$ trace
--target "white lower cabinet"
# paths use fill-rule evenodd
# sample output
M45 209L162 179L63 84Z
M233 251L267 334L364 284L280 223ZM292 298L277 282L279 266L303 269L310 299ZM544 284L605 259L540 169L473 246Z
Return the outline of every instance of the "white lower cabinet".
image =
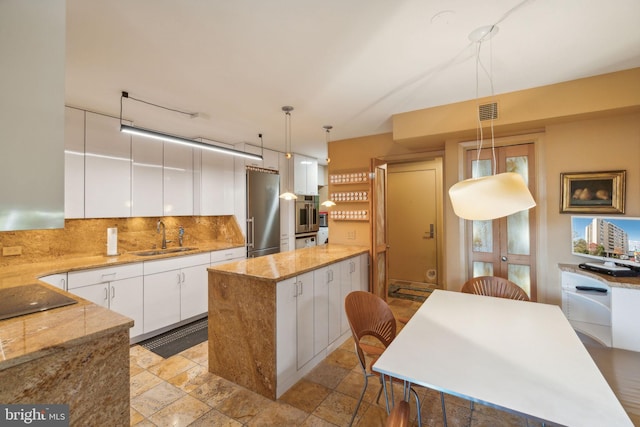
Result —
M142 334L144 329L143 320L143 290L142 263L134 263L121 266L68 272L68 291L73 294L79 296L134 320L134 325L130 330L130 337L133 338Z
M368 289L368 274L363 278L361 264L367 260L365 253L365 258L358 256L333 264L278 282L276 286L276 358L277 388L276 393L278 397L322 360L331 351L349 337L350 331L347 320L347 332L341 331L341 325L346 319L343 294L347 290Z
M207 278L207 269L210 264L210 253L199 254L144 262L144 330L145 334L161 329L192 317L206 313L208 305Z

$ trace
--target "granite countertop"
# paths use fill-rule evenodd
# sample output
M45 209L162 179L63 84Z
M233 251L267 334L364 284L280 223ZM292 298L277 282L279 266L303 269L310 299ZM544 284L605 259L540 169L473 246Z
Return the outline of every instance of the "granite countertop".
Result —
M256 280L274 282L279 281L337 262L369 251L369 247L356 246L334 245L328 244L326 245L304 248L286 252L238 261L210 267L209 271L223 274L248 276Z
M0 272L0 289L36 283L40 284L65 295L73 297L79 303L40 312L16 317L0 321L0 370L43 357L50 354L100 337L110 333L119 328L129 329L133 324L133 320L52 286L39 281L38 278L51 274L92 268L96 268L201 253L238 247L238 245L221 242L208 242L191 251L148 256L139 256L132 253L125 253L115 256L69 256L2 268Z
M581 274L592 278L612 287L627 288L631 288L636 289L640 288L640 277L616 277L605 274L596 273L596 272L579 268L578 265L572 264L561 264L557 264L561 271L564 271Z

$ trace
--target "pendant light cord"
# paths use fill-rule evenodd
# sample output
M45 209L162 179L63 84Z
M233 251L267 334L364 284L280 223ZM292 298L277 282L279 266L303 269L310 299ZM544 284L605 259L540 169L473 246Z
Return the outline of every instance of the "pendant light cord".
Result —
M491 37L489 39L489 70L485 67L480 58L481 49L483 41L479 40L476 44L476 98L477 142L477 150L476 173L480 158L480 154L482 149L484 133L481 118L479 112L480 105L479 102L479 82L480 68L487 77L490 85L490 94L492 98L494 95L494 89L492 71L493 58L492 43ZM495 154L494 120L493 105L490 114L491 152L492 150L492 174L495 174L497 170L497 162Z

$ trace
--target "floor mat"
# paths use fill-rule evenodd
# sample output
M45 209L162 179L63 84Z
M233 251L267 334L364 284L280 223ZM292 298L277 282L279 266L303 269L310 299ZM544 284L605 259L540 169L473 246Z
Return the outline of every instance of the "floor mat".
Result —
M207 317L172 330L139 343L139 345L165 358L168 358L180 352L208 340L208 336Z
M408 299L416 301L425 301L433 290L437 289L438 285L404 281L392 280L389 284L388 292L390 297Z

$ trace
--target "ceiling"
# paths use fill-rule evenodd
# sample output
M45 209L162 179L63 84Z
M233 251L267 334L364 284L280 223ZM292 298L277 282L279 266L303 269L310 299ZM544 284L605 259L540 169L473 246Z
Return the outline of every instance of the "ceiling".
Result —
M475 98L477 80L479 96L490 95L489 74L493 77L494 93L502 93L626 69L640 66L640 0L481 0L181 0L67 0L66 104L119 117L122 91L129 91L130 96L187 113L199 113L194 117L127 99L122 102L122 118L133 120L135 125L190 138L202 138L232 144L243 142L260 145L259 133L266 148L284 151L285 118L281 106L292 105L291 130L293 151L323 160L326 156L326 136L322 126L333 125L329 139L334 140L391 132L391 115ZM482 44L479 57L488 74L481 70L476 80L476 44L467 38L473 30L493 23L500 29L496 36Z

